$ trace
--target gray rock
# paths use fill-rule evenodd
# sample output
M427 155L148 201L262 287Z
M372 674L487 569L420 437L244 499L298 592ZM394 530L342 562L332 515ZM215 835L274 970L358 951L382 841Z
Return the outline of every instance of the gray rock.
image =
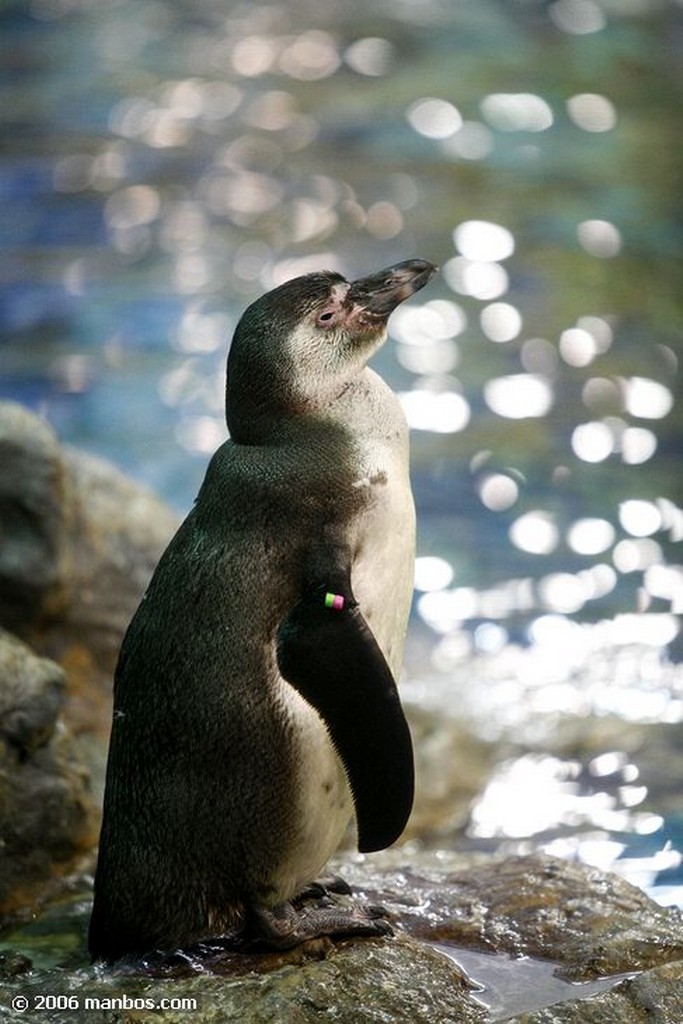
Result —
M133 483L104 461L61 447L47 423L13 402L0 403L0 624L29 644L30 648L8 633L0 632L0 914L12 914L23 906L31 906L46 879L65 870L76 855L97 842L97 816L89 787L90 775L96 792L101 786L110 718L112 674L121 638L160 555L177 524L177 517L147 489Z
M131 972L113 973L90 967L68 972L22 971L21 954L14 952L8 960L21 966L15 977L8 971L4 985L0 974L0 1015L4 1009L12 1020L12 1000L19 994L28 1000L29 1012L23 1011L21 1019L37 1024L76 1020L75 1008L89 1011L87 1019L94 1024L186 1024L190 1018L198 1024L308 1024L333 1020L339 1024L386 1024L404 1021L417 1024L485 1024L486 1011L472 996L472 985L454 963L428 946L404 935L393 939L332 943L326 939L283 954L254 956L232 954L209 963L190 962L164 978ZM38 997L49 991L65 1012L40 1012ZM163 1012L156 1009L164 1000L171 1001ZM71 997L71 1017L67 1001Z
M0 493L0 624L18 634L38 653L50 657L66 669L68 682L65 716L77 731L95 731L104 741L109 729L111 678L121 639L159 558L178 523L178 517L148 489L133 482L103 460L61 447L48 424L15 403L0 402L0 461L3 465Z
M655 904L644 892L617 876L585 865L570 863L544 855L485 857L479 862L452 856L435 855L431 870L429 857L419 861L420 867L412 865L409 857L397 850L390 852L394 867L387 867L387 854L343 866L346 879L371 902L385 904L411 935L471 948L560 962L563 976L574 981L644 969L671 960L683 959L683 912Z
M65 677L61 668L47 659L36 657L28 647L6 631L0 631L0 920L33 900L44 882L70 867L74 858L93 842L94 807L90 796L88 772L74 753L72 739L58 718L64 698Z
M50 616L58 615L65 605L65 584L68 573L66 562L66 526L71 498L69 485L64 472L58 442L47 425L17 404L4 402L0 406L0 463L4 469L0 477L0 522L2 526L0 537L0 622L9 628L16 629Z
M70 913L61 904L11 936L15 949L6 956L11 969L0 983L0 1011L18 994L28 999L31 1011L20 1018L33 1024L67 1024L87 1007L92 1024L179 1024L191 1018L197 1024L238 1021L242 1024L311 1024L333 1020L341 1024L390 1023L471 1024L507 1020L512 1024L598 1024L680 1023L682 914L658 908L644 896L614 877L546 858L502 858L412 853L394 849L378 856L342 858L333 866L356 884L355 899L380 899L391 910L396 931L394 938L338 942L318 940L284 953L244 954L214 947L200 955L190 952L140 967L108 972L88 965L82 944L90 903L81 897ZM586 975L601 975L609 989L593 996L597 982L582 986L549 982L555 964L576 978L578 964ZM41 949L41 935L44 947L59 945L65 952L50 967L26 971L23 957ZM48 993L73 1000L63 1013L36 1013L36 997ZM630 981L611 979L617 962L623 972L637 972L646 961L654 966ZM478 957L476 971L465 953L475 948L488 952ZM484 988L477 987L455 963L458 958ZM628 932L628 942L619 943L618 929ZM162 1012L157 1009L163 999L175 1001ZM494 978L498 987L497 999L490 999ZM561 896L567 912L552 903ZM615 944L615 957L605 946Z
M54 731L57 716L64 700L65 674L56 664L46 659L34 656L28 647L0 628L0 738L4 744L15 750L22 761L46 743Z

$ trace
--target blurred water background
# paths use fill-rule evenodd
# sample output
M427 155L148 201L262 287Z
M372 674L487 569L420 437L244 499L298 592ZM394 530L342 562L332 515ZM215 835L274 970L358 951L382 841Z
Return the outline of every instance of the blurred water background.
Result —
M244 305L275 283L310 269L332 268L354 277L415 255L440 264L441 276L396 315L376 366L401 397L412 429L413 478L419 525L416 595L407 655L406 687L416 701L447 700L481 740L509 744L462 830L460 842L522 850L538 847L621 871L666 902L683 902L683 749L683 676L680 669L683 513L678 505L681 411L675 404L681 309L680 150L683 47L682 5L672 0L390 0L233 3L223 0L5 0L0 7L2 59L0 182L1 393L43 413L63 440L109 458L185 512L193 501L210 454L224 437L223 378L228 339ZM458 772L458 750L443 753Z

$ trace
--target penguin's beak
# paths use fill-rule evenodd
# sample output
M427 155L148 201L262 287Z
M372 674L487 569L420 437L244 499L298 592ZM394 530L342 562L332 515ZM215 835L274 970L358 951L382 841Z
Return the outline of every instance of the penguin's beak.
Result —
M346 300L351 300L355 307L384 320L403 301L425 286L438 268L425 260L415 259L401 262L377 273L352 282Z

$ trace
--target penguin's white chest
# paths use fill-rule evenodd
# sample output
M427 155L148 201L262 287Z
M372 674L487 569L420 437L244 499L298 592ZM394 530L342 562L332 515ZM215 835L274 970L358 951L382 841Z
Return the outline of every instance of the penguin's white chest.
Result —
M357 474L352 486L362 494L362 509L349 526L348 541L352 556L351 585L362 614L384 654L396 678L400 670L413 582L415 531L415 514L408 473L406 426L395 397L379 378L367 371L367 387L364 393L372 396L371 414L364 413L366 428L357 435ZM296 745L296 781L294 803L290 820L293 832L273 881L282 900L290 899L320 873L340 843L355 809L345 772L321 716L296 690L281 678L280 699L292 725L291 734ZM378 437L373 430L379 419Z
M285 680L281 680L281 701L292 724L297 746L296 759L295 799L290 818L291 831L285 857L279 865L273 882L281 901L289 899L298 893L318 875L339 845L353 814L353 804L344 769L331 741L324 722L312 706Z
M382 452L370 474L371 497L366 511L359 518L356 526L354 558L352 570L352 587L362 613L384 653L395 677L399 675L402 661L404 640L413 586L415 538L415 511L408 478L406 462L401 452L389 449Z

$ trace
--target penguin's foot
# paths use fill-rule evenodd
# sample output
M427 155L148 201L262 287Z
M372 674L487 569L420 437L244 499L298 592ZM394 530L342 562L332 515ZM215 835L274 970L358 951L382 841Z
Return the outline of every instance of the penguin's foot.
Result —
M385 919L387 913L381 907L356 905L352 907L341 907L330 900L326 905L309 907L299 912L290 902L272 909L261 907L251 907L243 935L244 948L250 950L286 950L309 940L325 936L342 938L356 936L374 937L392 935L394 931Z
M309 885L296 896L293 902L297 907L305 901L310 899L319 900L325 898L331 893L345 895L351 894L352 890L350 885L340 876L330 875L313 880Z

